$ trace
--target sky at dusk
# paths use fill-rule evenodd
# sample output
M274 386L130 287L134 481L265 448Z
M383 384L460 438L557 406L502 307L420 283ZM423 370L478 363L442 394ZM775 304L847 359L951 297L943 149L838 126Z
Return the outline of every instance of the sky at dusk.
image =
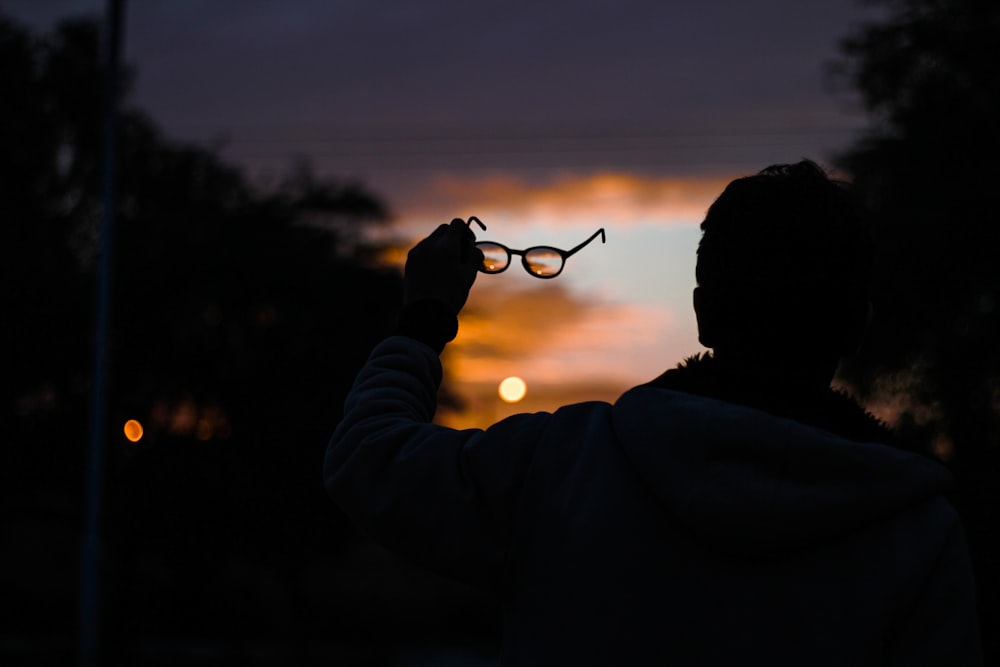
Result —
M170 138L210 146L261 183L279 179L297 159L309 160L318 174L361 182L385 200L393 214L393 234L409 243L454 217L479 216L489 228L478 237L518 248L545 244L570 249L604 227L608 242L595 241L570 259L562 276L548 282L531 278L517 264L498 276L479 275L458 337L445 356L446 370L473 408L460 424L480 425L516 409L551 409L568 400L613 399L628 386L647 381L700 348L690 304L699 221L728 181L774 163L811 158L826 166L868 124L850 91L831 86L825 69L838 57L837 42L879 12L851 0L762 0L518 2L379 0L132 0L126 10L125 55L137 73L132 102L150 114ZM103 13L103 1L7 0L0 11L38 31L47 31L58 18ZM500 403L495 387L508 374L525 377L529 395L516 408Z

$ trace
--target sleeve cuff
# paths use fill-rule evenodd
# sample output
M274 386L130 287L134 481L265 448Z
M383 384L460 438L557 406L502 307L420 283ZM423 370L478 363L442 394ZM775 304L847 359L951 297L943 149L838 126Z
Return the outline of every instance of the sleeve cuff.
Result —
M432 299L422 299L404 306L400 313L395 334L410 337L429 346L438 354L442 352L445 345L456 337L458 329L458 322L457 317L443 302Z

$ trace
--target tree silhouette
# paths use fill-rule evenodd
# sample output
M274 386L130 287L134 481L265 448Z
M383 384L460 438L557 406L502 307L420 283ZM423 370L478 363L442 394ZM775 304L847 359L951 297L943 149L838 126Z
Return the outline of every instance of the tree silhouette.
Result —
M840 158L871 215L873 234L880 256L875 297L876 319L870 341L848 376L869 394L900 392L908 396L900 424L903 435L953 464L959 479L956 501L962 511L976 563L985 630L1000 625L1000 558L995 529L1000 512L1000 212L995 196L1000 148L1000 83L995 64L1000 61L1000 4L983 0L884 0L890 14L884 22L864 27L843 42L844 59L837 69L858 90L875 122L871 131ZM1000 660L995 632L987 632L987 653Z
M922 401L940 405L935 426L955 440L956 455L1000 443L995 421L1000 393L1000 335L1000 262L1000 227L994 199L1000 132L994 120L1000 110L1000 81L993 65L1000 56L1000 8L995 3L958 0L947 2L911 0L888 2L894 13L887 23L868 27L843 43L850 61L842 64L877 121L874 130L841 158L870 212L882 262L878 285L878 325L863 361L876 375L917 368Z
M106 500L107 626L121 648L138 636L342 639L360 626L349 619L362 595L331 601L312 589L349 586L335 572L344 544L358 541L321 489L321 459L350 383L373 345L392 329L401 295L400 275L377 264L382 247L366 242L365 228L388 220L388 209L362 185L329 181L300 164L283 183L264 191L208 150L171 142L136 108L122 111L112 329ZM89 398L93 287L100 186L101 66L97 25L89 21L64 22L48 37L38 37L0 16L0 73L4 92L0 110L0 222L3 226L1 301L5 357L0 424L0 523L4 548L0 550L0 625L4 634L72 636ZM133 444L121 432L127 418L141 421L145 435ZM405 585L420 585L420 576L400 576Z

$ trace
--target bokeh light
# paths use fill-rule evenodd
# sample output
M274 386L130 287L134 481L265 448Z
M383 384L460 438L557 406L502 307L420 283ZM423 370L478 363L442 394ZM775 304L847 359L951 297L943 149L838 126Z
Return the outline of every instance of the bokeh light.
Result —
M138 442L143 436L143 428L140 422L130 418L124 425L123 431L126 438L131 442Z
M498 392L501 399L509 403L516 403L523 399L526 393L526 384L524 380L519 377L511 376L503 380L499 385Z

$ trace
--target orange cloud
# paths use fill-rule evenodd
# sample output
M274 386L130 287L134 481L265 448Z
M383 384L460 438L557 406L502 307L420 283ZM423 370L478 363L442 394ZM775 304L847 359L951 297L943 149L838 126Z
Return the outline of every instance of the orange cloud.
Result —
M566 290L549 286L535 290L503 294L502 288L482 290L490 293L461 315L459 337L445 349L444 361L450 389L462 397L466 409L460 412L441 411L438 422L456 428L483 427L516 412L554 411L564 404L592 400L614 401L628 388L649 380L693 351L683 346L684 332L678 330L676 315L663 307L611 304L585 304ZM497 395L498 384L513 374L525 379L528 394L517 404L505 404ZM671 354L671 347L684 347L683 352ZM483 311L483 301L492 308Z
M510 375L519 375L534 384L559 385L598 381L633 382L650 379L649 366L659 361L640 358L634 353L655 347L666 340L675 328L676 316L664 306L647 306L586 301L558 283L544 283L536 288L514 291L499 285L478 285L460 319L459 336L448 346L446 362L455 378L464 383L491 385Z
M502 283L482 283L473 290L468 303L461 315L458 337L447 348L445 362L453 376L464 384L494 383L509 375L516 374L534 379L534 370L529 371L532 357L542 353L594 310L595 306L584 303L560 283L547 282L528 290L511 290Z
M465 356L517 356L546 346L563 331L571 328L596 307L575 296L563 283L547 281L529 289L512 290L503 282L479 281L470 295L469 301L462 313L459 335L452 346L461 350Z
M537 183L515 176L470 177L451 175L438 176L400 204L400 224L417 223L426 226L428 220L446 222L453 217L479 216L489 225L491 221L502 221L506 224L541 224L582 223L602 225L656 222L666 224L698 224L706 211L731 178L654 177L612 172L586 175L565 175L549 181Z

